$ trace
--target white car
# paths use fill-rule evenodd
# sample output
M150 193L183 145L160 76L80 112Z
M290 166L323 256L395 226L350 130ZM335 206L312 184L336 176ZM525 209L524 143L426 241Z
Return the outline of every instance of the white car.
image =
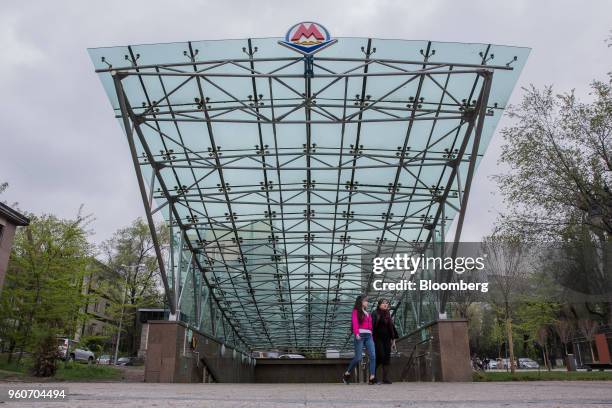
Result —
M98 364L109 365L114 361L114 358L110 355L101 355L97 360Z
M518 360L518 364L519 368L536 369L540 367L538 363L535 361L531 359L527 358L519 358Z
M284 354L279 357L281 359L304 359L306 358L302 355L298 354Z
M254 351L251 355L251 357L256 358L266 358L270 359L275 358L273 359L279 358L279 352L275 351Z
M490 359L488 364L488 368L491 369L497 369L498 367L497 361L494 359Z
M84 346L80 348L78 342L67 338L58 338L58 347L60 356L65 359L72 361L79 361L86 362L91 364L95 361L95 357L94 353Z

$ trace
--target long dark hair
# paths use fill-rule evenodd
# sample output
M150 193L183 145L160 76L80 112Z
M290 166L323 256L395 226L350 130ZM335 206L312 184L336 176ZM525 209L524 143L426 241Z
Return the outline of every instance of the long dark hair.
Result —
M384 310L380 308L381 304L386 302L386 303L390 305L390 303L387 299L383 298L380 298L377 303L377 307L376 311L377 317L378 317L377 322L382 322L387 325L391 323L391 318L389 309L385 310Z
M360 294L362 295L357 296L353 309L357 311L357 315L359 323L362 323L365 316L365 314L363 310L362 302L368 298L368 296L364 294Z

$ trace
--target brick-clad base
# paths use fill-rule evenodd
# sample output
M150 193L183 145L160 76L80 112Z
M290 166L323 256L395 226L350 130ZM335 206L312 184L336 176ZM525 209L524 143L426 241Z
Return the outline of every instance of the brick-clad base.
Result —
M204 382L206 372L217 382L263 382L272 383L295 382L338 382L349 360L345 359L323 360L262 360L255 366L247 356L224 345L217 340L197 331L192 332L196 342L189 342L188 329L183 322L151 321L149 325L148 340L145 362L145 382L173 382L177 383ZM441 381L454 382L471 381L471 370L466 320L441 320L432 323L399 339L397 343L399 354L394 356L391 361L391 381Z
M247 356L224 345L217 340L196 331L191 332L196 341L189 342L188 329L184 323L172 321L149 321L148 341L145 362L145 382L158 382L191 383L203 382L205 378L205 370L216 382L254 382L254 366Z
M405 381L434 381L463 382L472 380L472 372L470 364L470 359L467 320L440 320L429 324L403 337L397 341L399 356L392 359L392 379Z

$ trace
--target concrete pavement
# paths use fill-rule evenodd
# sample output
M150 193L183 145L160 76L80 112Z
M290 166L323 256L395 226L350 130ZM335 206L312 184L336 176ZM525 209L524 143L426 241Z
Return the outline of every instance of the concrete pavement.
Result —
M116 407L212 407L216 408L251 407L276 407L280 408L307 407L479 407L485 408L500 407L560 408L571 407L612 407L612 382L588 381L569 382L515 382L493 383L398 383L390 385L297 384L157 384L135 383L0 383L0 391L6 396L6 388L65 387L69 398L62 402L36 402L26 401L1 403L0 407L86 407L91 408Z

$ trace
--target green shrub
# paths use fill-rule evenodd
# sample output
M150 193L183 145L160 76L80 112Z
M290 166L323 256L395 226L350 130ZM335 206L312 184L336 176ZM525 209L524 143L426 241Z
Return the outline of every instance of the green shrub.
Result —
M57 361L59 357L59 353L56 336L53 332L48 332L42 336L34 353L34 362L32 370L33 375L39 377L50 377L54 375L57 369Z
M96 357L103 353L105 347L109 340L109 336L85 336L80 339L80 343L90 349L96 356Z
M76 363L67 363L64 365L61 364L54 378L60 381L76 381L99 380L113 380L121 378L121 370L111 366L106 366L88 365Z

